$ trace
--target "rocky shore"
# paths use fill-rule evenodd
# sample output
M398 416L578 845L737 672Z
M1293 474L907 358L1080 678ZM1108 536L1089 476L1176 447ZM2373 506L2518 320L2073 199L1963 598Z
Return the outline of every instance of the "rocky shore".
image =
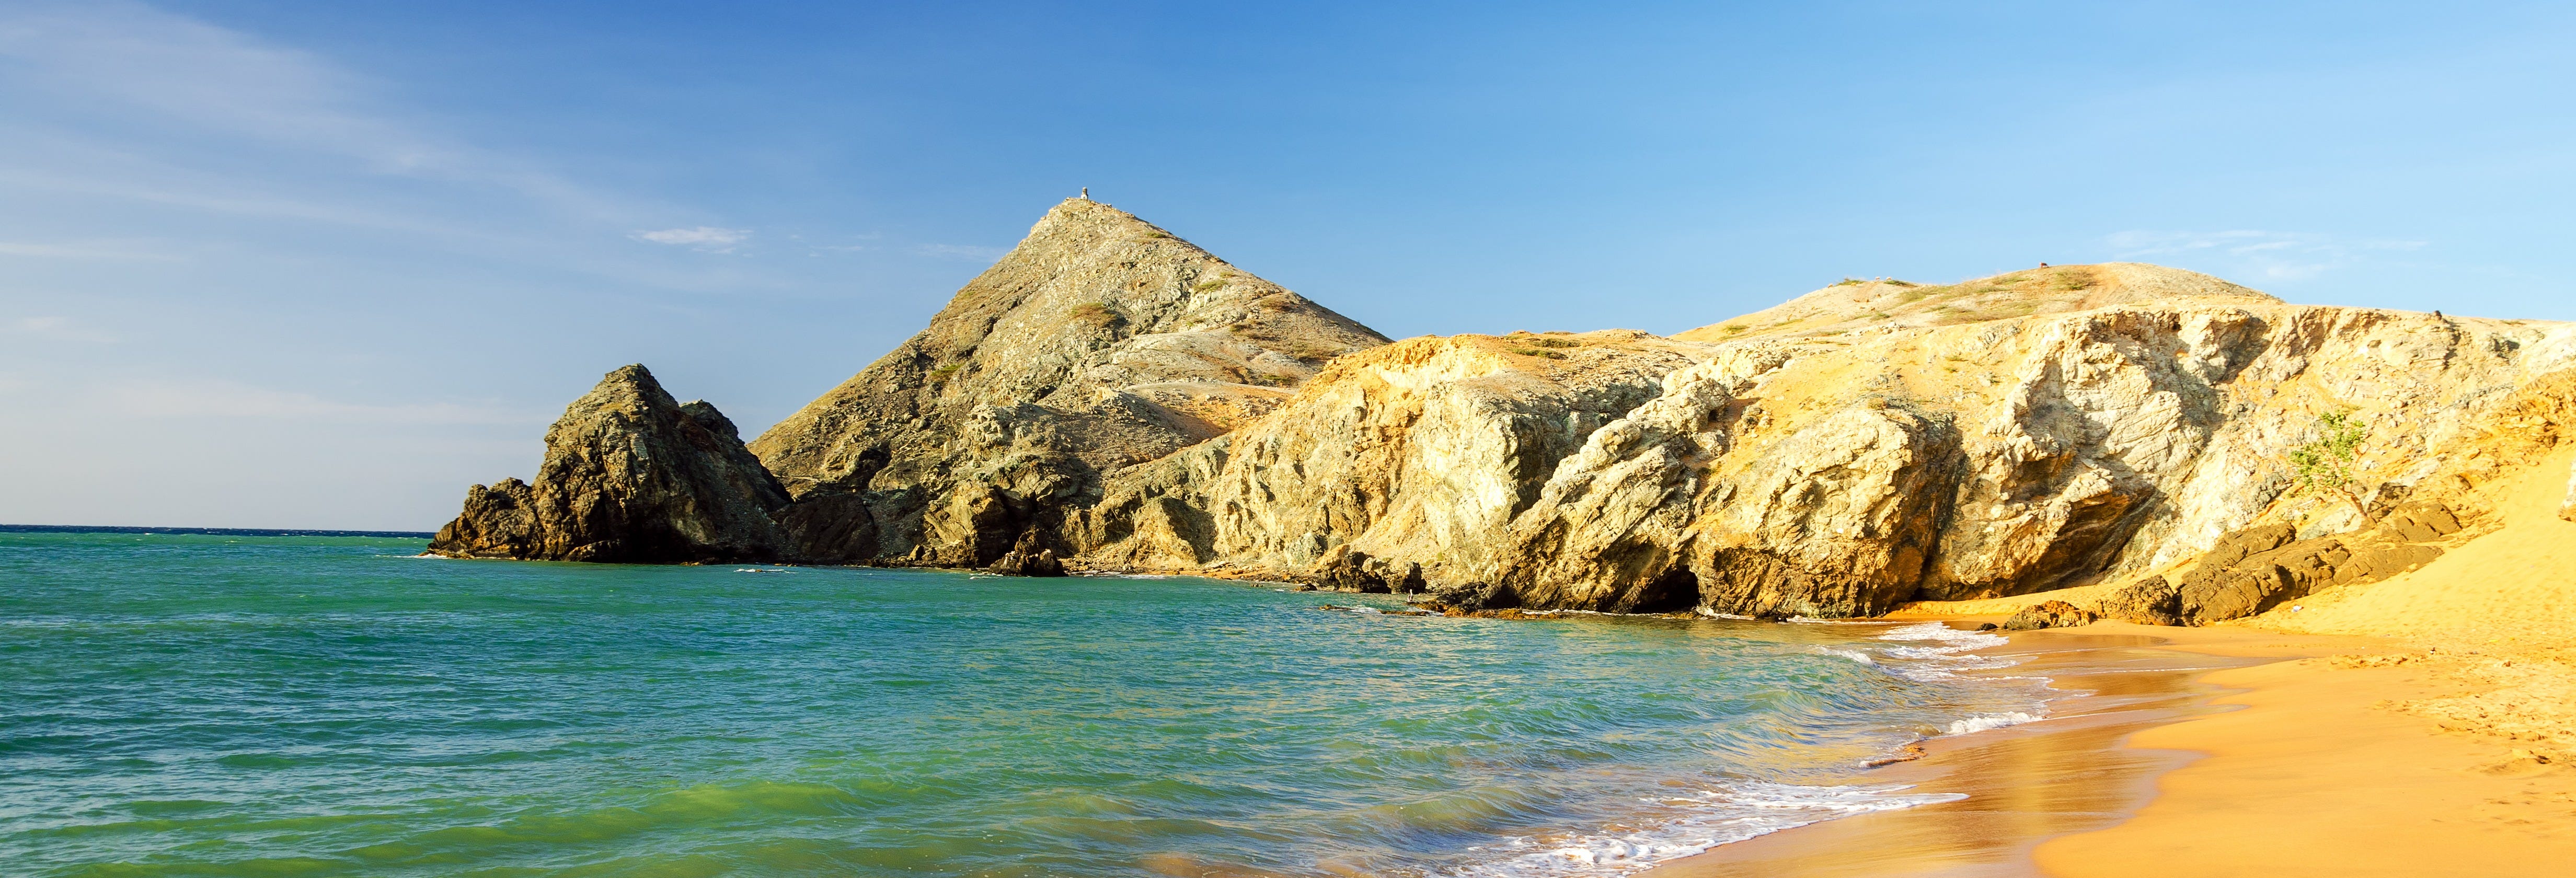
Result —
M626 562L757 561L957 567L1043 575L1068 569L1262 577L1358 591L1410 592L1457 611L1540 609L1837 617L1879 615L1912 601L1993 599L2044 593L2084 598L2029 626L2105 617L2152 624L2211 624L2409 571L2495 528L2494 507L2477 488L2545 458L2576 423L2576 326L2289 303L2212 277L2136 263L2051 267L1949 285L1845 281L1770 309L1664 338L1628 329L1389 339L1109 205L1076 198L1059 205L912 339L747 444L710 405L674 402L639 365L616 370L554 425L537 479L475 487L432 551L459 556ZM2329 415L2362 436L2329 492L2296 461Z

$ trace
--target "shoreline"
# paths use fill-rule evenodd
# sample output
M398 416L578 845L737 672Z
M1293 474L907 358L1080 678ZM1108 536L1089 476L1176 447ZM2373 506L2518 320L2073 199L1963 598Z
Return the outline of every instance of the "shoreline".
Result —
M2041 721L1924 741L1922 758L1872 769L1854 783L1908 783L1914 792L1967 794L1961 800L1843 818L1775 832L1661 864L1651 872L1669 878L1851 878L1858 876L2058 876L2062 878L2143 878L2179 875L2537 875L2576 858L2576 769L2524 757L2490 736L2446 733L2432 720L2389 709L2393 702L2441 694L2446 681L2399 641L2377 637L2284 633L2248 627L2174 628L2105 623L2014 634L2012 643L1980 654L2032 656L2029 661L1994 673L2049 675L2052 688L2068 691Z
M2163 878L2170 875L2491 876L2563 874L2576 859L2576 547L2575 485L2576 447L2560 447L2474 488L2488 527L2423 566L2381 581L2335 587L2242 620L2206 627L2154 627L2111 622L2014 634L2010 648L2081 653L2090 637L2135 637L2147 653L2201 668L2175 684L2191 706L2158 716L2133 711L2128 729L2090 743L2082 756L2020 788L1991 790L1984 797L1993 817L1982 823L1949 814L1977 810L1976 780L2023 771L2053 746L2014 740L2055 729L2016 726L1966 740L1909 768L1892 767L1870 779L1919 776L1926 791L1967 790L1970 800L1833 821L1767 835L1666 864L1665 876L2059 876L2063 878ZM1996 601L1915 606L1907 618L1987 621ZM2172 762L2137 779L2130 768L2157 754ZM2090 683L2067 677L2052 684L2079 689ZM2013 603L2052 599L2044 592Z
M1909 793L1963 793L1959 800L1841 818L1759 836L1658 865L1651 874L1676 878L1813 878L1891 875L2036 875L2031 851L2050 837L2111 827L2135 814L2153 798L2158 778L2195 760L2182 750L2123 748L2138 732L2225 711L2213 701L2228 692L2203 680L2212 673L2257 664L2258 658L2174 652L2155 628L2135 631L2057 630L2012 633L2011 642L1976 654L2020 657L2023 662L1983 673L2001 677L2045 676L2060 694L2048 701L2049 715L2031 722L1921 741L1919 758L1887 764L1852 778L1852 783L1912 785Z

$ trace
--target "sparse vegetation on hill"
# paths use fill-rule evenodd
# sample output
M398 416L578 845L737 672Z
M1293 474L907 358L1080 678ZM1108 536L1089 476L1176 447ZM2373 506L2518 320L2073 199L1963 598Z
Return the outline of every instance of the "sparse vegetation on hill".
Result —
M2368 437L2368 428L2347 410L2325 413L2318 416L2313 426L2316 438L2293 448L2287 454L2296 486L2302 491L2334 497L2346 503L2367 523L2375 518L2356 490L2355 464L2361 447Z

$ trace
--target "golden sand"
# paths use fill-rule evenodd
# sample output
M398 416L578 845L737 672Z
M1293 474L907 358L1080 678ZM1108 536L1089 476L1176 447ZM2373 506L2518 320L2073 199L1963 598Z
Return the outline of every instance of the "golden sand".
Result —
M2187 676L2224 694L2195 699L2190 680L2163 680L2168 697L2138 691L2109 706L2069 702L2075 716L1941 743L1923 762L1872 776L1971 793L1969 801L1827 823L1733 845L1656 870L1670 876L2047 875L2081 878L2141 876L2576 876L2576 524L2558 519L2575 447L2484 489L2495 526L2412 573L2315 595L2252 619L2197 630L2108 623L2015 635L2014 648L2100 654L2108 637L2130 637L2176 659L2254 664ZM2059 593L1994 601L1915 605L1901 614L1919 617L1996 616ZM2057 676L2061 688L2093 689L2126 676ZM2135 677L2132 689L2161 682L2150 674Z

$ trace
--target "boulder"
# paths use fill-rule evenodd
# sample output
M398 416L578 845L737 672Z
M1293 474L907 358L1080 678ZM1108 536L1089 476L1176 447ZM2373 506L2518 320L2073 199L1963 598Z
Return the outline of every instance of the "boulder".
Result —
M2377 529L2383 538L2406 542L2430 542L2462 530L2462 524L2452 510L2440 501L2418 501L2401 502L2378 521Z
M626 563L759 562L795 560L791 544L783 538L770 516L788 505L788 495L743 445L733 424L710 404L675 401L642 365L630 365L610 372L590 392L571 404L546 435L546 451L534 483L512 479L470 489L460 516L440 529L428 551L451 556Z
M1327 562L1317 579L1322 586L1361 593L1419 593L1426 590L1419 563L1397 565L1346 546L1339 547L1335 557Z
M2101 603L2099 611L2103 617L2137 624L2174 626L2182 624L2183 617L2181 609L2179 588L2161 576L2149 576L2118 589Z
M1004 575L1035 577L1061 577L1067 575L1065 566L1052 549L1041 546L1036 530L1023 533L1012 549L985 568L987 572Z
M2031 630L2048 628L2071 627L2089 624L2098 618L2096 614L2063 601L2050 600L2021 609L2000 625L2005 630Z

